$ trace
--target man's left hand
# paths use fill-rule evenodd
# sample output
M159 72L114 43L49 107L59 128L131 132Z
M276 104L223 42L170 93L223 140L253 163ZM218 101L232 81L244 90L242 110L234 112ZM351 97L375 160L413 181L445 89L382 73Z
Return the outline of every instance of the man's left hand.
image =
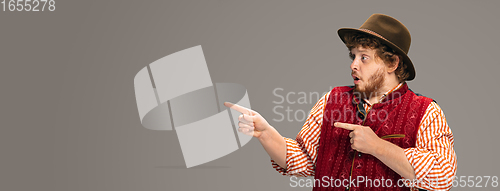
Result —
M366 126L357 125L353 124L336 122L333 126L341 128L352 131L349 134L352 149L356 150L360 152L375 155L377 150L379 147L383 142L383 140L376 135L370 127Z

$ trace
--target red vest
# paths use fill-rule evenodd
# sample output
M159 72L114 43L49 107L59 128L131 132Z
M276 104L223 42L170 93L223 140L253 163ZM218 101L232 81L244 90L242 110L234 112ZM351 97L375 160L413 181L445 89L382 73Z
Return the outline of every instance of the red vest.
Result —
M354 96L352 87L337 87L332 90L325 108L321 130L315 173L315 180L319 180L313 190L347 190L344 186L349 186L351 190L409 190L409 187L397 187L398 181L402 177L372 155L359 153L351 148L349 135L350 131L332 126L336 122L341 122L368 126L380 137L402 148L415 147L419 124L426 110L432 99L417 95L411 91L405 83L398 89L387 95L380 103L374 104L370 110L366 112L363 107L363 102L356 96ZM325 180L330 182L325 184Z

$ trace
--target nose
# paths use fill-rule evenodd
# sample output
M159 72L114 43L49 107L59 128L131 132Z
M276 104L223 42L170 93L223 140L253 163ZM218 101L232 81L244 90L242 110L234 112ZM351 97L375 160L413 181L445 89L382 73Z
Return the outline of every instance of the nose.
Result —
M354 59L351 64L350 67L352 71L358 71L359 67L357 59Z

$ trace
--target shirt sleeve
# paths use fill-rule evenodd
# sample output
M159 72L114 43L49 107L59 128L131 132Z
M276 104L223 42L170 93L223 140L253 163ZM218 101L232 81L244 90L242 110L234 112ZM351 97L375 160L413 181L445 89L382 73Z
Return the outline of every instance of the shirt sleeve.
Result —
M286 157L286 169L281 167L273 160L271 160L273 168L275 169L283 175L292 176L301 176L305 177L310 176L314 176L315 170L315 165L317 157L317 152L319 144L320 132L323 120L323 114L327 99L328 99L330 92L328 92L319 100L311 110L307 119L301 130L298 134L295 140L289 138L285 138L287 150Z
M451 189L453 180L456 173L457 165L456 160L456 154L453 148L454 144L454 139L450 128L448 125L444 114L440 107L433 101L428 107L421 121L418 132L417 137L416 147L404 149L405 154L408 160L413 167L416 175L416 181L414 181L412 187L422 188L428 190L447 190Z

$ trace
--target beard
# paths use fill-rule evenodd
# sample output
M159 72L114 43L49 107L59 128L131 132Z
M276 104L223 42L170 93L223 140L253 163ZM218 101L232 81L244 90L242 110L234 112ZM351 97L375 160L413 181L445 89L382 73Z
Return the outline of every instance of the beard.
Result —
M369 98L373 96L378 96L384 93L385 92L380 92L380 90L383 85L385 81L385 78L384 73L382 69L378 69L368 80L364 81L364 86L360 86L359 84L355 84L354 92L355 94L360 96L360 98Z

